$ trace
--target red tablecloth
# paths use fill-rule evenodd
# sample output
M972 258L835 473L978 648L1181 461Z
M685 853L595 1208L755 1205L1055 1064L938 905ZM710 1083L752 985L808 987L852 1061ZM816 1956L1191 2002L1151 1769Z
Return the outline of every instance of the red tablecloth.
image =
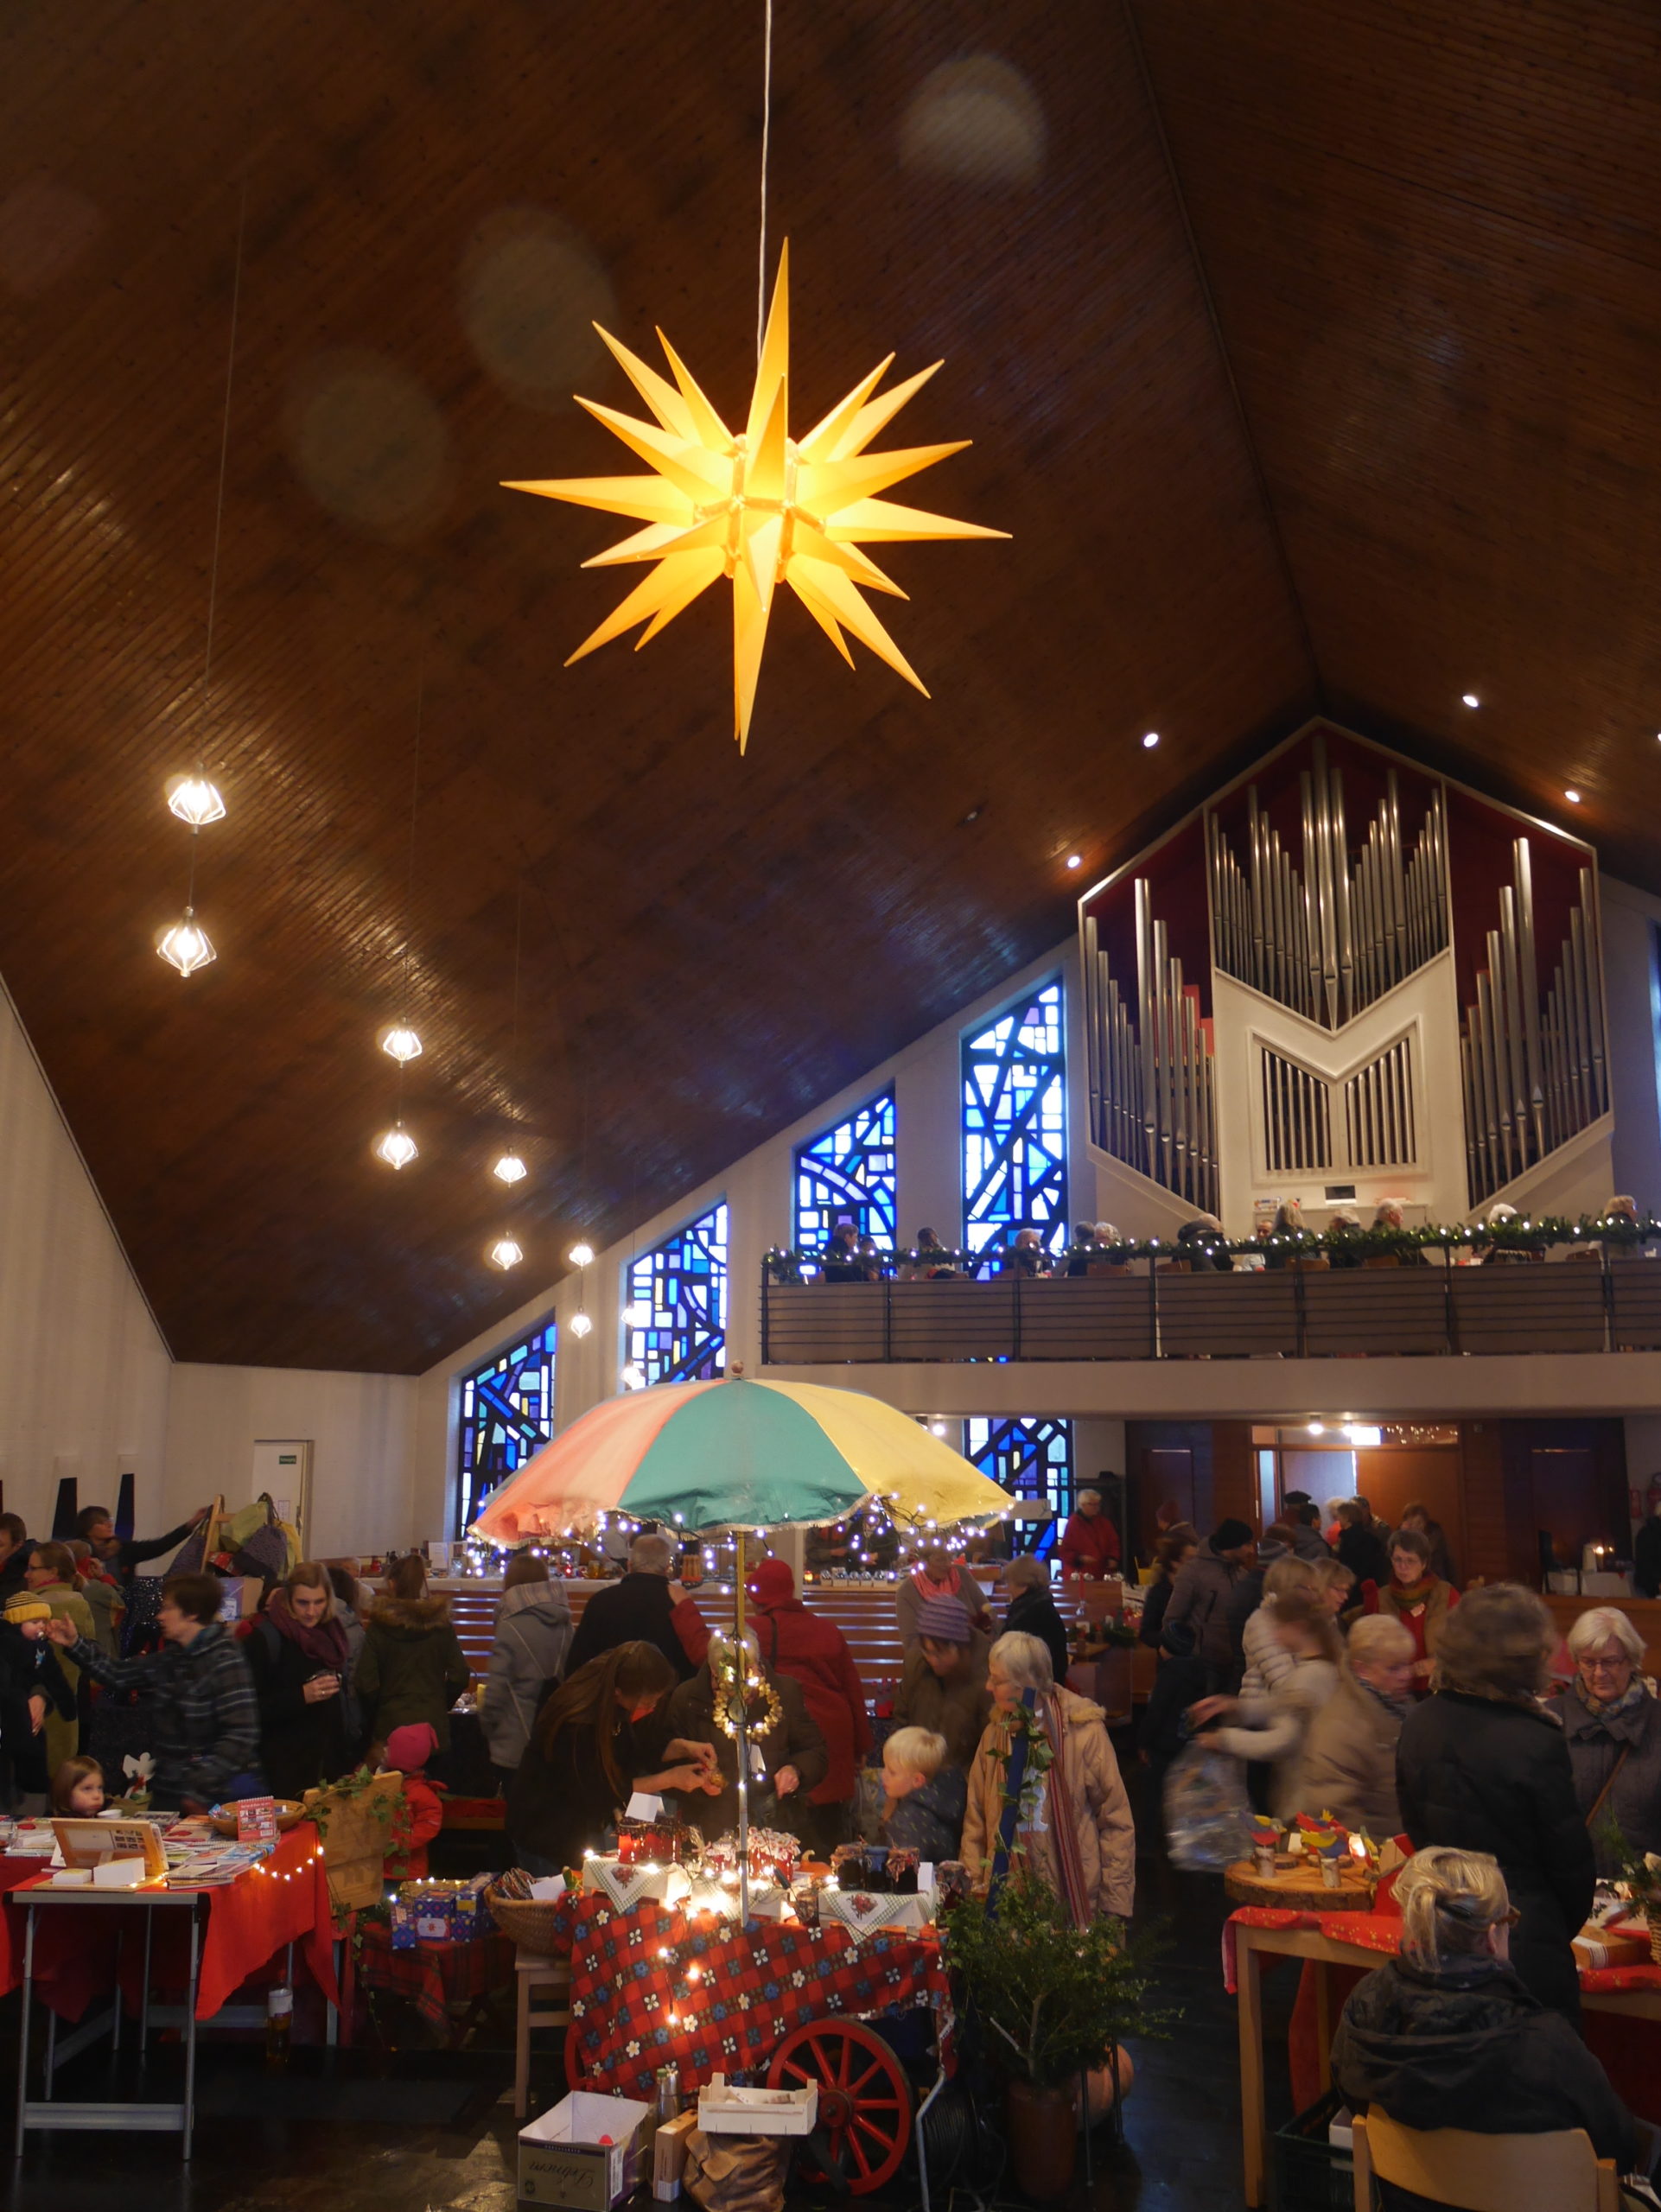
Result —
M1582 2034L1631 2110L1654 2122L1661 2112L1661 2024L1646 2019L1588 2011L1582 2015ZM1314 1928L1331 1938L1390 1955L1400 1947L1401 1919L1396 1913L1319 1915L1281 1909L1247 1907L1232 1913L1223 1934L1225 1980L1230 1993L1236 1992L1236 1925ZM1321 2094L1314 1988L1306 1963L1289 2032L1289 2057L1295 2107L1301 2112ZM1645 1964L1604 1969L1581 1968L1579 1977L1582 1995L1623 1991L1661 1991L1661 1966ZM1359 1966L1329 1967L1333 2020L1365 1969Z
M331 1948L331 1917L326 1874L315 1828L304 1821L279 1840L276 1853L233 1884L201 1893L209 1899L195 2008L199 2020L216 2013L241 1983L291 1942L299 1945L314 1980L331 2002L337 1998ZM120 1980L130 2003L137 2005L143 1968L142 1909L128 1905L92 1906L79 1904L41 1909L36 1916L35 1991L64 2019L77 2020L116 1978L117 1936L124 1927L130 1933L120 1950ZM23 1923L15 1891L41 1874L41 1860L9 1858L0 1863L0 1887L11 1908L0 1915L0 1994L18 1986L22 1975ZM182 1908L163 1907L153 1912L152 1987L182 1988L188 1972L188 1916Z
M572 1956L570 2047L584 2088L649 2099L657 2067L672 2059L680 2068L682 2093L703 2085L714 2073L761 2069L781 2040L796 2027L832 2013L868 2017L894 2007L931 2005L937 2013L943 2054L949 2050L951 2023L947 1976L933 1933L889 1929L859 1936L843 1929L753 1920L746 1929L724 1917L648 1903L621 1915L601 1896L585 1895L563 1901L561 1953Z
M450 2005L474 2002L494 1987L512 1986L516 1952L510 1938L493 1932L469 1941L420 1942L412 1948L393 1949L390 1928L378 1922L360 1922L356 1926L348 1986L364 1991L381 1989L409 1999L436 2031L449 2029Z

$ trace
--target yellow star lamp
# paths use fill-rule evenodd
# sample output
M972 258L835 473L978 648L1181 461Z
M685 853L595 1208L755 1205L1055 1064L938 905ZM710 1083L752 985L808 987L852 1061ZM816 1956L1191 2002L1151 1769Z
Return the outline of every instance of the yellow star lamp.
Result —
M730 579L733 593L735 734L741 752L747 741L770 613L779 583L787 584L851 667L845 632L858 639L926 696L927 691L868 602L862 589L907 596L860 548L861 543L1006 537L1009 534L901 505L878 496L890 486L964 448L966 441L869 454L865 448L939 366L939 362L873 398L894 358L888 355L799 442L788 435L788 245L781 257L746 426L731 433L660 331L672 385L601 328L600 334L653 416L651 423L580 397L578 402L652 469L652 475L512 482L504 486L623 515L646 525L583 565L651 564L649 572L578 648L567 665L642 623L637 651L718 579Z

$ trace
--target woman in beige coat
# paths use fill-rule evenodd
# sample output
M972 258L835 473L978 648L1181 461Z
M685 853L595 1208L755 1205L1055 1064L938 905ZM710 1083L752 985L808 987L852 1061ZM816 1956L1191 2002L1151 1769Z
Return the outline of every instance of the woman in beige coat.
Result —
M1026 1792L1016 1840L1019 1867L1049 1885L1081 1927L1099 1916L1130 1916L1134 1904L1135 1834L1133 1820L1101 1707L1054 1683L1049 1652L1040 1638L1015 1631L998 1638L989 1654L989 1681L996 1706L970 1770L962 1858L980 1885L985 1885L996 1849L1008 1771L1004 1758L1012 1734L1009 1716L1028 1688L1036 1693L1035 1709L1056 1755L1042 1782L1042 1804L1035 1808Z
M1379 1615L1361 1618L1352 1630L1336 1689L1309 1723L1294 1790L1291 1810L1317 1817L1328 1812L1344 1827L1380 1840L1396 1835L1402 1825L1396 1784L1396 1750L1403 1719L1410 1708L1416 1648L1410 1630L1393 1618Z

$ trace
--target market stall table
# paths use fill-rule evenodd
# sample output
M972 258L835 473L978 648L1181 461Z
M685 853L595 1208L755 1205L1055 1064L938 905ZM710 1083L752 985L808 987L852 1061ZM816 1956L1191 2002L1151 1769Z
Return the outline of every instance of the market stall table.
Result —
M222 2014L232 1993L279 1952L298 1944L316 1983L331 2005L337 2003L327 1878L315 1828L306 1821L282 1837L270 1856L232 1883L203 1890L156 1885L105 1891L50 1887L40 1859L8 1858L0 1869L7 1910L0 1916L0 1993L22 1986L16 2146L20 2157L28 2128L130 2128L181 2133L188 2161L194 2123L194 2073L198 2024ZM140 2054L151 2021L182 2028L185 2050L185 2095L178 2101L59 2101L51 2095L56 2069L76 2050L109 2029L113 2050L119 2045L123 1996L138 2018ZM50 2012L44 2098L26 2096L32 2005L38 1996ZM151 1986L182 1988L186 2003L179 2013L151 2007ZM84 2020L90 2003L106 1990L118 1993L108 2015ZM74 2036L59 2040L59 2019L85 2023Z
M907 2148L911 2087L889 2047L861 2024L893 2008L931 2007L944 2068L950 2064L951 2021L947 1974L934 1931L890 1927L857 1935L843 1928L754 1918L746 1926L725 1916L648 1902L619 1913L602 1894L581 1894L561 1901L553 1951L572 1959L567 2068L571 2086L650 2100L659 2065L676 2063L684 2095L721 2072L731 2076L768 2068L771 2082L820 2083L822 2115L837 2154L845 2151L856 2193L879 2186L896 2171Z
M452 2007L474 2007L514 1980L514 1949L509 1938L493 1931L468 1939L420 1940L411 1948L393 1948L390 1928L384 1922L357 1919L348 1929L342 2004L343 2042L351 2040L357 1995L381 1992L407 1999L434 2030L453 2038Z
M1334 1967L1368 1971L1399 1948L1402 1921L1395 1914L1357 1912L1315 1913L1265 1907L1247 1907L1232 1914L1224 1930L1225 1985L1238 1995L1244 2198L1250 2208L1267 2202L1268 2135L1265 2111L1261 1971L1264 1957L1292 1957L1314 1963L1320 2087L1330 2087L1330 2051L1334 2020L1330 1976ZM1661 1966L1581 1970L1581 2005L1588 2013L1623 2015L1661 2023Z

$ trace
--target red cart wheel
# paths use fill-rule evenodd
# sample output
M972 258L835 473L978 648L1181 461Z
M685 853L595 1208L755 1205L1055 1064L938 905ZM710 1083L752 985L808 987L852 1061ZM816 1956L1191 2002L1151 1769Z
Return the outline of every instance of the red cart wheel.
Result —
M853 2196L868 2195L886 2184L899 2169L907 2151L912 2119L912 2094L907 2077L889 2045L862 2022L832 2015L797 2028L780 2044L770 2063L767 2079L770 2087L799 2088L813 2082L818 2088L818 2128L824 2133Z

